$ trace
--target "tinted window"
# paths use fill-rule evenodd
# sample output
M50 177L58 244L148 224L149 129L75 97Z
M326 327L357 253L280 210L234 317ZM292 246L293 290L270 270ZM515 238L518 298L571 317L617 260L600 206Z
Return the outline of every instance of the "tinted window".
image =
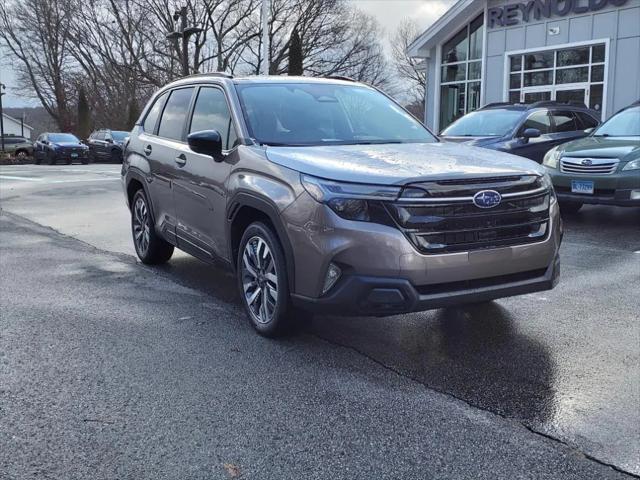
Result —
M551 115L554 121L554 126L553 131L557 133L569 132L579 130L579 128L575 117L572 112L552 112Z
M533 114L526 120L521 129L522 132L526 129L531 128L539 129L542 134L546 134L550 132L551 128L550 119L546 111L540 111Z
M200 89L195 105L189 133L205 130L217 130L220 134L222 139L223 147L226 150L232 147L237 137L232 122L232 120L224 94L220 89L207 87Z
M599 122L589 115L583 112L575 112L581 121L584 129L593 128L597 127Z
M523 111L511 110L483 110L470 113L456 121L442 132L442 136L503 136L514 130L523 114Z
M181 140L189 106L194 88L184 88L172 91L167 102L162 114L158 131L158 136L176 140Z
M154 133L155 127L161 110L167 95L167 92L158 97L152 107L147 114L143 124L144 131L150 133Z
M395 143L427 143L436 141L432 134L408 113L383 94L369 87L329 83L244 84L238 87L244 114L252 136L259 142L268 144L301 145Z
M54 134L49 134L48 139L52 142L79 142L79 140L75 135L67 133L52 133Z

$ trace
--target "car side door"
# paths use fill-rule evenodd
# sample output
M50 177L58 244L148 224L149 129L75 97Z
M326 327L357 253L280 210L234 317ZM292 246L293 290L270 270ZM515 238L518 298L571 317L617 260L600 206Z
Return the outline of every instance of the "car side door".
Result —
M551 147L550 145L552 141L551 134L551 118L547 109L542 109L534 112L527 116L527 117L517 131L515 140L509 153L511 153L528 158L541 163L545 154ZM540 131L540 136L536 138L525 138L524 133L528 129L535 129Z
M587 135L582 126L582 124L575 112L568 110L560 110L552 109L550 112L552 122L551 125L552 130L551 131L552 147L576 139L581 138Z
M225 183L231 171L231 163L235 157L236 123L231 113L226 95L222 87L213 85L206 85L198 88L186 134L207 130L217 130L222 140L223 157L218 159L192 151L187 144L182 144L176 159L179 171L174 188L174 196L178 220L177 231L179 246L195 255L208 259L225 256L226 248L225 226L226 222L225 214L227 201Z
M46 134L41 134L36 140L36 141L34 145L34 157L38 160L43 160L44 158L44 142L46 139Z

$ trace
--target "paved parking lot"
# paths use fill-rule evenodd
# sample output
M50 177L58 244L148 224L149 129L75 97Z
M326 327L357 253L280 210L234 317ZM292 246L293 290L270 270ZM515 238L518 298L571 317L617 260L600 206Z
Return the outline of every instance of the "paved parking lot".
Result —
M256 336L244 319L231 276L178 252L167 266L152 269L135 263L117 165L0 167L0 249L2 325L0 344L0 446L0 472L11 478L130 478L226 478L232 476L236 465L244 478L620 478L640 472L640 209L589 207L565 221L561 284L554 291L497 301L489 306L439 310L381 319L319 317L304 323L294 336L275 342Z

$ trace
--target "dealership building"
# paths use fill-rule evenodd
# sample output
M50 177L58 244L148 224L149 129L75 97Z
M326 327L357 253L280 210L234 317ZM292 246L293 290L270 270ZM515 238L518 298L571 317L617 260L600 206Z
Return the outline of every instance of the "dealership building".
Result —
M545 100L582 102L601 113L604 120L620 109L640 99L640 0L459 0L438 20L415 40L409 48L411 57L423 58L427 73L426 124L437 133L461 116L493 101L529 103Z

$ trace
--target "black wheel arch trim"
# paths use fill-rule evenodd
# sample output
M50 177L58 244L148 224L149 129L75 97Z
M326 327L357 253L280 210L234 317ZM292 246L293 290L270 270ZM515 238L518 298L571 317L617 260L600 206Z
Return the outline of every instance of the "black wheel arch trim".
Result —
M128 192L131 181L136 180L141 184L147 199L148 207L150 211L152 219L155 221L154 207L152 203L151 197L149 193L147 184L149 183L148 180L142 173L130 168L126 174L126 193L127 201L130 211L133 205L130 205Z
M295 278L295 261L292 247L277 207L274 202L258 196L253 193L244 191L240 191L233 196L228 204L226 212L227 224L226 234L229 254L233 269L236 270L237 266L233 259L232 225L238 213L242 207L250 207L259 211L268 217L275 229L283 249L287 265L287 271L289 287L289 292L294 292Z

